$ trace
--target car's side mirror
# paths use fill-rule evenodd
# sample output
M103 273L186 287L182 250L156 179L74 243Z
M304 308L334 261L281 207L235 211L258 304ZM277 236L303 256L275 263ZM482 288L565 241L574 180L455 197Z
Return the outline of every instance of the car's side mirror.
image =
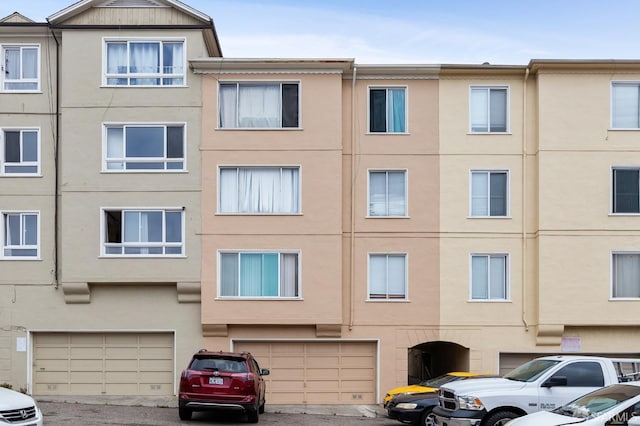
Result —
M270 374L270 370L268 369L262 369L261 371L261 375L264 376L268 375Z
M567 386L567 377L565 376L554 376L543 382L541 386L549 388L554 387L563 386Z

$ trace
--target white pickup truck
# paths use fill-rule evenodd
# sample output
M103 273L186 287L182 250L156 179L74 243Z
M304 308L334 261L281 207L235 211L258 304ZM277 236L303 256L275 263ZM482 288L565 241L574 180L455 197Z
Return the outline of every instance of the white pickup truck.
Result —
M582 356L564 356L560 355L537 358L517 368L501 378L486 378L455 382L446 385L439 390L439 406L435 407L429 420L433 424L439 426L497 426L504 425L511 419L542 410L550 410L560 406L596 389L616 383L628 381L637 378L639 373L640 359L613 358Z

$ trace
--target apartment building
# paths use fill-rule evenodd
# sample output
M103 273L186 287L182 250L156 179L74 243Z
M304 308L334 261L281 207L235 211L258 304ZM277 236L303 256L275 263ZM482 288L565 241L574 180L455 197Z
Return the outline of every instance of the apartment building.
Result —
M176 391L176 373L201 346L200 317L200 170L201 98L200 78L188 72L187 59L222 55L211 18L181 3L169 0L138 2L84 0L49 16L47 24L34 23L16 13L2 21L0 29L4 70L0 98L3 148L0 203L3 249L0 265L1 317L0 380L38 395L173 395Z
M453 370L503 372L539 354L572 353L639 356L635 308L640 298L640 235L636 222L640 213L640 152L637 148L640 61L532 60L528 65L362 65L351 59L224 59L211 18L178 1L83 0L50 16L47 23L36 23L17 13L0 20L0 46L4 71L0 76L0 241L0 380L38 395L175 395L179 372L196 349L252 351L263 367L269 367L267 403L378 403L387 389Z

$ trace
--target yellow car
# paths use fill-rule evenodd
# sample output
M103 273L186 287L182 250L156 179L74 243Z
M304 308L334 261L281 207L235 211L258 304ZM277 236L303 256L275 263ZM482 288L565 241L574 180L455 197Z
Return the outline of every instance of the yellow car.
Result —
M434 392L438 390L438 388L447 383L460 380L479 377L490 377L490 375L486 373L456 372L452 372L430 379L426 380L414 385L405 386L392 389L385 395L383 403L385 408L390 400L395 396L400 395L404 395L417 393Z

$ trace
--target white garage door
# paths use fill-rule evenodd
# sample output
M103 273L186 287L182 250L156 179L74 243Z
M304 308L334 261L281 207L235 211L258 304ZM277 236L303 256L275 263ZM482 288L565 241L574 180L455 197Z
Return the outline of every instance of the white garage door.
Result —
M34 338L34 348L33 391L34 395L172 395L174 391L174 341L172 333L35 333Z
M272 404L374 404L376 399L376 344L372 342L240 342L235 344L234 350L251 352L256 358L262 368L270 368L271 374L265 377L267 384L267 403Z

